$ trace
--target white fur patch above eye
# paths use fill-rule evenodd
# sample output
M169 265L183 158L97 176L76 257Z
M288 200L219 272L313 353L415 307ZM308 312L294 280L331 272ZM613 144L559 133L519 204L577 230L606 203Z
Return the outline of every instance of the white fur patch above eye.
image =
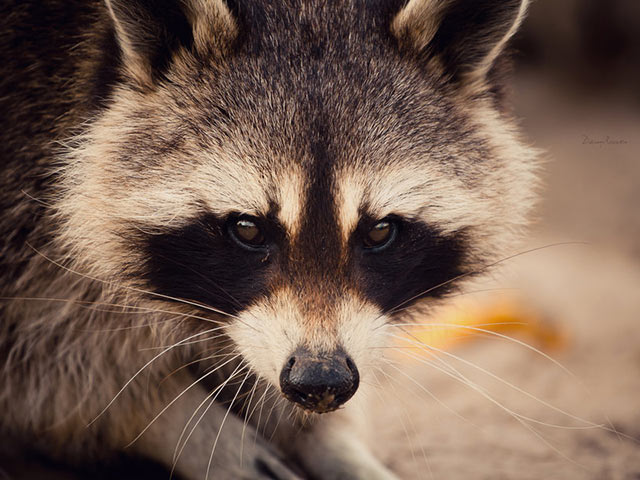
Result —
M340 225L345 243L355 229L364 210L373 218L380 219L392 214L411 219L420 220L439 229L442 233L452 232L468 226L470 213L476 213L476 200L471 192L454 176L444 173L435 166L417 162L413 164L389 164L383 167L374 175L362 168L361 170L352 168L338 176L338 186L337 207ZM482 222L484 215L472 217L474 222Z
M336 207L338 214L338 220L342 235L343 242L346 244L350 236L355 229L358 223L360 215L360 211L364 197L366 186L366 179L355 175L346 175L342 176L338 175L338 186L336 198Z
M301 167L293 165L286 175L281 175L280 178L274 179L277 186L277 197L276 201L279 207L278 217L280 221L291 236L295 236L299 229L304 202L306 197L305 180L304 173Z
M231 212L236 212L258 216L267 214L270 206L269 195L270 183L251 162L243 162L222 150L214 152L208 152L206 161L202 162L193 172L187 185L197 192L197 197L206 203L208 209L218 214L227 214Z
M294 164L280 165L275 162L271 171L265 172L251 162L238 160L223 150L216 152L208 152L207 161L197 167L196 171L191 175L192 179L189 183L198 191L198 196L205 200L208 209L218 214L226 214L234 212L256 216L267 216L275 202L278 218L288 233L293 236L297 233L306 196L305 176L301 167Z

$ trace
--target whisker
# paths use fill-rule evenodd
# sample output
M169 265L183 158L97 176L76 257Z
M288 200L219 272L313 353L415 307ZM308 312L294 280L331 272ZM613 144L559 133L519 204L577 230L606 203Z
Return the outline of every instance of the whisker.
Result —
M450 368L456 373L451 373L446 369L439 367L435 364L424 359L419 359L418 357L402 352L408 356L414 358L431 367L459 381L464 385L469 387L503 410L520 423L526 426L530 430L536 433L531 426L527 424L523 421L530 421L534 423L539 423L544 425L544 423L517 413L513 411L490 396L485 389L470 380L453 367Z
M588 242L580 242L573 241L569 242L558 242L536 247L513 254L485 265L478 269L460 274L425 290L400 303L386 312L387 315L391 315L400 307L415 300L420 297L460 279L473 275L481 273L493 267L518 257L545 249L550 248L569 245L588 245Z
M232 361L240 357L240 354L237 354L226 361L212 370L204 374L193 382L187 387L164 407L149 423L130 443L125 446L125 449L129 447L139 439L155 422L159 417L187 392L197 384L223 367Z
M577 379L576 375L566 367L549 355L527 343L504 334L481 328L457 324L435 323L431 323L427 324L437 327L451 327L458 328L480 332L484 334L504 339L517 344L526 348L541 356L554 364L574 379ZM408 324L391 324L387 326L400 328L402 330L407 334L415 338L414 336L402 328L404 326L423 326L426 324L418 324L410 323Z
M576 426L568 426L545 424L547 426L558 428L578 430L585 429L600 428L608 430L603 424L597 424L569 413L545 401L509 382L489 371L465 359L435 347L417 341L411 343L419 344L429 350L437 352L478 370L479 371L507 386L550 409L575 420L588 425L582 427ZM395 337L399 339L404 337ZM411 341L409 338L405 340Z
M227 409L222 421L214 442L207 467L205 478L205 480L208 480L213 457L219 439L226 420L231 410L238 395L247 379L252 372L248 371L239 387L238 388L228 408Z
M260 400L260 407L258 417L256 424L256 431L254 436L254 440L253 444L255 449L255 447L259 433L259 431L263 410L265 404L266 398L267 393L271 387L271 384L268 382L266 382L266 386L263 394ZM258 404L257 404L251 414L252 415L254 414ZM264 432L264 427L263 430Z
M549 424L525 417L521 417L529 421L548 427L569 430L581 430L600 429L617 435L620 440L622 437L635 443L640 445L640 440L632 436L619 432L605 414L606 424L598 424L574 415L563 410L527 392L486 370L462 358L441 350L438 352L447 355L478 370L530 398L553 410L579 422L586 423L586 426L568 426ZM437 348L425 345L421 342L423 346L437 350ZM415 357L416 360L421 361L420 357Z
M401 369L397 367L394 363L387 359L383 359L389 366L404 376L416 386L427 394L440 405L446 409L451 413L460 419L468 423L477 428L479 428L477 425L465 417L445 403L423 385ZM392 379L394 377L388 377Z
M94 419L90 421L87 427L91 426L95 421L99 419L116 400L122 393L134 380L143 371L156 360L174 348L196 337L210 333L213 329L209 329L192 335L168 347L156 355L138 370L123 386L115 395L112 399Z
M515 287L497 287L495 288L489 288L473 290L466 290L452 293L446 298L450 299L454 299L471 295L482 293L493 292L516 291L521 291L523 288ZM413 307L411 305L401 308L396 308L388 312L389 313L394 315L409 310Z
M248 401L243 405L243 409L245 409L245 413L243 421L243 426L241 435L240 446L240 465L242 466L243 461L244 445L245 436L246 430L249 420L249 410L255 393L259 382L258 378L254 382Z
M456 368L450 367L456 372L454 374L437 366L433 363L414 355L409 354L406 352L401 352L404 354L436 369L460 381L477 392L492 403L500 408L514 418L520 419L543 426L553 428L567 430L583 430L601 428L604 426L594 424L589 426L579 427L560 425L544 422L517 412L516 412L497 400L488 393L485 388L472 381L461 373Z
M123 285L119 287L139 293L145 294L164 299L192 306L225 316L233 318L244 324L246 326L256 331L256 328L248 324L236 315L230 314L221 310L196 302L150 291L131 286ZM80 276L87 279L103 283L108 285L112 283L74 270L63 265L50 258L27 242L25 243L38 254L54 265L72 274Z
M275 426L271 434L269 439L269 443L273 442L274 437L277 432L278 427L282 419L285 412L285 408L287 404L282 405L283 399L283 397L279 397L277 400L278 407L280 408L280 414L277 421Z
M228 345L220 349L214 348L202 353L205 357L197 358L188 362L175 369L165 376L159 383L160 386L171 377L180 371L192 365L205 362L208 360L212 360L216 358L224 358L228 357L229 353L222 353L226 350L234 349L232 345ZM218 353L216 354L208 355L206 354L214 351Z
M532 433L548 447L558 455L567 461L586 471L590 470L584 465L574 460L568 456L555 446L549 441L539 432L531 425L527 423L522 419L514 417L520 424Z
M215 404L217 398L230 380L247 368L240 363L225 381L219 385L208 394L197 407L186 423L176 443L176 446L174 450L173 462L170 474L170 478L172 478L174 472L178 461L182 453L193 433L211 407ZM180 443L187 429L198 412L207 401L209 401L209 403L206 407L189 432L181 446ZM178 452L178 447L180 448Z
M226 335L223 333L219 333L216 335L186 342L179 346L187 346L199 343L201 343L222 338L226 338ZM166 348L171 345L163 345L161 346L146 347L144 348L138 349L138 351L148 351L162 349ZM226 329L226 324L225 326L217 327L211 330L213 331L222 330Z
M90 309L91 305L107 306L125 309L138 310L133 312L114 310L106 310L94 309L94 310L107 313L130 314L137 314L141 312L160 313L164 313L173 315L177 317L181 317L192 318L218 324L224 325L225 323L221 321L182 312L171 311L133 305L111 303L107 302L84 301L80 300L59 298L35 297L0 297L0 301L30 301L57 302L77 304ZM97 332L108 332L145 327L167 322L169 320L165 320L147 324L137 325L112 329L79 329L80 331Z
M417 436L417 430L415 429L415 425L409 416L405 405L400 401L400 397L394 384L390 382L389 384L392 388L392 392L397 401L395 405L401 405L402 411L399 419L404 431L409 444L414 465L417 465L417 461L415 453L415 446L402 415L403 413L407 420L411 421L414 436ZM422 442L420 445L424 461L430 478L433 478L433 474L430 463L425 452ZM378 369L381 373L391 380L394 380L388 373L381 369ZM378 381L377 376L373 370L372 372Z
M279 391L275 387L272 396L271 394L269 400L271 403L271 407L267 416L265 420L265 422L263 430L263 437L266 433L266 429L269 423L269 421L278 402Z

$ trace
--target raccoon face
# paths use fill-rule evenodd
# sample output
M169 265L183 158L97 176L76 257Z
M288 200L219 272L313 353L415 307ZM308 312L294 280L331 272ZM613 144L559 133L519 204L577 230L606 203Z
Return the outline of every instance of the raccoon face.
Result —
M114 88L107 105L78 140L65 169L66 194L58 204L64 216L63 237L86 267L164 296L217 310L228 323L227 334L255 373L280 387L285 396L310 411L322 413L336 409L354 394L362 377L368 376L386 341L385 325L418 301L421 305L448 292L455 282L503 252L531 206L534 153L518 141L506 116L499 111L496 85L490 81L501 49L520 23L525 8L522 1L478 2L462 11L463 3L414 0L403 6L393 2L234 2L233 12L220 0L175 2L166 18L143 2L110 0L108 4L121 50L124 81Z

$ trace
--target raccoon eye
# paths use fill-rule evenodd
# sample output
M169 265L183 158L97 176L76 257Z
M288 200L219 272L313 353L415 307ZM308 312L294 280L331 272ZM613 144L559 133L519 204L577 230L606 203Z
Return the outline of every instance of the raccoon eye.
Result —
M366 249L380 250L386 247L394 240L396 233L396 228L395 223L387 220L382 220L375 224L368 232L364 239L364 245Z
M263 246L265 242L265 237L259 226L253 220L245 218L241 218L234 221L231 226L231 233L235 240L244 246L254 248Z

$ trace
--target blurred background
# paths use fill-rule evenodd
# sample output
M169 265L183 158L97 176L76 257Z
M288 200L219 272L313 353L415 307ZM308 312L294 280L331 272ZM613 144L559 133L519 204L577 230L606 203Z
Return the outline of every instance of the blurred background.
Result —
M526 139L545 153L544 185L531 234L513 253L545 247L507 261L500 272L457 299L454 306L424 321L459 324L455 329L427 328L411 333L443 351L399 353L407 378L382 378L380 382L389 385L383 398L375 399L376 409L371 425L376 437L391 438L396 442L372 443L389 464L406 479L607 479L636 480L640 478L640 2L636 0L536 0L515 43L516 67L512 100Z
M423 321L459 325L448 329L424 328L411 333L442 351L400 349L389 356L401 365L403 374L389 370L389 377L378 378L387 387L372 395L371 442L378 455L404 479L548 479L640 480L640 0L536 0L514 45L516 62L513 96L515 111L528 141L545 152L544 187L534 224L524 246L518 246L514 253L537 249L505 262L503 270L457 299L453 307ZM125 461L124 471L92 472L92 478L139 478L150 470ZM56 477L51 466L28 471L25 478L76 478L63 473ZM159 469L158 479L167 473Z
M518 74L514 97L518 114L529 138L535 145L547 151L548 164L545 178L547 185L540 215L540 227L564 234L578 236L585 240L609 243L636 256L640 255L640 162L639 126L640 104L640 2L633 0L537 0L533 4L521 34L515 42Z

